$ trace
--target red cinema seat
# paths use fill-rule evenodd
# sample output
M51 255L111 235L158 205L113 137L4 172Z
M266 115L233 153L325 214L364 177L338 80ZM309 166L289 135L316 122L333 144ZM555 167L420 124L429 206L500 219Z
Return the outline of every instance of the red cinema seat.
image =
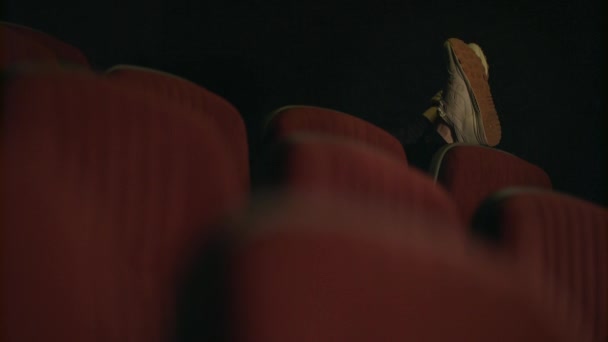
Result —
M381 209L318 197L292 198L269 200L226 230L233 235L220 244L215 257L223 260L225 285L217 288L227 300L229 307L224 313L226 318L223 327L231 340L240 342L263 341L371 342L380 341L531 341L579 341L581 336L573 335L567 320L546 308L537 287L508 263L482 257L473 244L466 249L455 236L427 234L433 229L425 218L411 212L408 220L395 219ZM213 294L207 294L206 299L218 298ZM208 308L206 301L200 301L201 307ZM404 221L409 229L402 230Z
M459 207L463 218L466 222L470 221L476 209L485 198L491 194L506 187L523 186L545 188L552 188L551 182L548 176L541 168L511 154L493 148L457 143L447 145L436 152L430 167L430 172L437 182L445 187Z
M548 293L557 290L568 293L566 307L574 313L578 324L591 326L593 341L608 341L607 323L608 319L608 210L586 201L567 195L549 191L526 189L525 188L505 190L494 195L483 204L475 218L474 230L478 235L495 242L498 248L507 255L511 256L532 273L541 275Z
M400 142L388 132L366 121L351 115L330 109L308 106L288 106L276 110L270 117L266 125L265 134L266 141L273 142L277 142L294 133L303 132L324 134L348 138L369 144L386 151L401 160L407 162L406 156L403 148Z
M16 62L34 62L41 61L45 62L54 61L61 63L79 65L88 67L89 63L85 55L77 48L43 32L25 26L4 22L0 22L0 32L2 32L3 40L4 59L1 67L5 67Z
M0 68L5 69L17 63L30 62L43 62L49 64L58 63L54 53L46 47L30 37L25 36L18 32L0 25L0 42L2 46L0 58Z
M237 165L239 174L239 183L245 193L250 191L249 159L246 128L243 120L237 109L224 99L200 86L187 80L171 74L156 70L133 66L119 65L108 70L105 76L120 84L125 85L135 90L139 90L158 97L158 101L164 101L169 100L185 107L190 111L213 119L217 125L222 137Z
M293 135L283 141L275 151L267 169L274 171L270 184L278 185L295 192L327 192L371 203L380 203L397 213L410 209L418 210L426 213L434 219L452 223L462 231L465 231L456 206L445 191L425 174L407 166L404 162L384 151L363 143L343 138L303 133Z
M175 115L175 111L187 111L182 107L159 101L152 102L138 94L125 92L110 81L82 70L55 71L14 74L4 82L1 167L2 171L2 274L1 278L2 341L165 341L174 339L176 290L193 255L207 238L213 224L227 213L243 204L242 192L236 187L237 172L216 129L210 119L194 114Z

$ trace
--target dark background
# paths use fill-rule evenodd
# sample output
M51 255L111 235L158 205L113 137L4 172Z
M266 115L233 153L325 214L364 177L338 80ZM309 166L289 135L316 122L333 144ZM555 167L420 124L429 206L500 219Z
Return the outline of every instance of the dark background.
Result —
M253 156L263 119L270 111L285 104L308 104L334 108L363 118L385 127L400 125L424 110L430 98L442 85L444 77L442 42L450 36L477 42L483 47L490 64L490 82L503 127L503 139L499 147L540 166L548 172L557 189L607 206L607 124L605 106L605 6L601 0L559 1L423 1L374 0L244 1L140 0L131 1L5 0L1 19L36 28L56 36L82 49L96 68L102 70L117 63L135 64L165 70L185 77L223 96L240 110L248 127Z

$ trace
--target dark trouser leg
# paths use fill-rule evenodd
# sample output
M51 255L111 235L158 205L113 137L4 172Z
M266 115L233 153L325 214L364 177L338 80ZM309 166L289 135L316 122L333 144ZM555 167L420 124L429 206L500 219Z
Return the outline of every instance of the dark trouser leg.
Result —
M417 117L405 127L394 130L393 135L403 144L410 165L423 170L427 171L431 160L435 152L447 143L437 132L434 126L426 117L422 115Z

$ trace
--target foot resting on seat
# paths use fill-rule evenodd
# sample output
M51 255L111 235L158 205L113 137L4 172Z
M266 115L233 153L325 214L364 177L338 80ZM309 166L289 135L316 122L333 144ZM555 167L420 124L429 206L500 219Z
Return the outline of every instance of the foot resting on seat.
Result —
M496 146L501 138L501 127L488 82L489 77L487 60L480 47L473 43L467 45L459 39L451 38L444 43L448 66L448 80L444 88L439 95L437 110L439 118L437 128L438 133L442 135L447 142L453 141L471 143L490 146ZM447 125L450 129L446 134L446 129L442 125Z

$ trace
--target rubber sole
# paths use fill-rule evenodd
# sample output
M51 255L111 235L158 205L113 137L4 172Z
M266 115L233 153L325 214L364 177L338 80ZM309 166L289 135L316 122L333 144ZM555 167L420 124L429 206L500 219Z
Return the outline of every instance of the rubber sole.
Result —
M492 96L487 77L484 67L480 59L468 45L461 40L451 37L448 41L454 54L457 58L459 67L462 69L465 80L470 91L473 95L471 99L473 103L479 110L479 115L476 119L480 120L483 128L483 134L488 145L494 147L501 141L501 126Z

